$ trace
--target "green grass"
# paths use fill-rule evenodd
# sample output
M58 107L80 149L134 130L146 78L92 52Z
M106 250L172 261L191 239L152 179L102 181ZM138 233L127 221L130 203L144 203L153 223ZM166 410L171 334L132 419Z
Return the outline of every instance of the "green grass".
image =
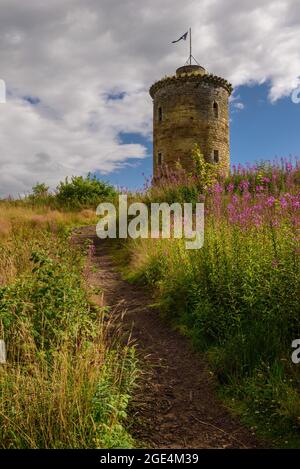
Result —
M162 313L169 323L190 339L196 348L206 354L212 369L218 377L223 393L235 409L251 427L256 427L257 433L267 438L275 445L300 447L300 396L299 391L300 369L291 362L291 341L300 336L300 312L299 308L300 274L299 257L295 257L291 231L287 224L283 224L274 231L268 227L243 230L225 221L206 218L205 247L197 251L186 251L183 240L130 240L125 248L124 258L131 259L125 273L129 280L150 285L154 291Z
M119 346L117 340L107 340L107 308L98 308L90 302L89 295L94 294L84 282L82 273L86 262L86 255L83 249L74 246L68 241L72 227L95 221L93 212L62 213L45 209L35 209L2 203L0 209L0 226L2 233L0 240L0 333L7 345L7 364L0 366L0 448L126 448L134 446L134 442L128 431L127 407L135 385L137 370L137 363L133 347Z

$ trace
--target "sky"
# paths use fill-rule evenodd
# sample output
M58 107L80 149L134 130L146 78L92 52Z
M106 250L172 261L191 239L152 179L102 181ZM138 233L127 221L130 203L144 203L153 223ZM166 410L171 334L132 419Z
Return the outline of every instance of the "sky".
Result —
M191 27L193 32L193 54L208 71L225 78L233 84L234 90L230 105L231 127L231 159L233 163L300 154L299 127L300 104L292 103L291 94L300 84L300 0L184 0L94 0L25 0L0 0L0 79L5 81L7 89L7 102L0 104L0 197L27 193L36 182L46 182L52 189L67 176L95 173L105 180L122 187L141 188L145 178L151 176L152 162L152 103L148 90L152 83L166 75L173 75L177 67L184 64L188 56L188 41L170 44Z

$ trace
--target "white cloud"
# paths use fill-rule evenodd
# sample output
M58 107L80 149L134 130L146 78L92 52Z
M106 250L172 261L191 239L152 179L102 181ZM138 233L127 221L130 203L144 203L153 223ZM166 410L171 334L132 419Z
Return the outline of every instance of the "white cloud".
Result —
M127 158L146 157L146 148L137 144L124 145L119 137L120 132L139 133L151 139L152 104L147 90L153 82L166 74L172 74L188 57L188 41L172 45L171 41L186 31L189 25L193 28L193 53L208 70L229 79L235 86L248 83L271 81L270 100L275 100L290 93L299 83L300 67L299 45L300 41L300 6L298 0L254 0L250 2L210 0L164 0L53 0L46 2L40 0L0 0L0 57L1 61L0 78L5 80L10 93L6 104L0 104L0 195L23 193L37 181L44 181L54 187L60 179L72 174L85 174L89 171L100 170L107 173L126 163ZM22 97L39 98L39 104L32 105ZM118 95L120 99L109 99ZM238 108L242 103L235 102Z
M239 111L244 109L245 107L244 103L241 100L241 99L240 95L235 95L235 93L233 92L230 97L229 100L231 107L231 109Z
M239 110L243 110L245 107L245 105L241 102L237 102L233 104L234 107Z

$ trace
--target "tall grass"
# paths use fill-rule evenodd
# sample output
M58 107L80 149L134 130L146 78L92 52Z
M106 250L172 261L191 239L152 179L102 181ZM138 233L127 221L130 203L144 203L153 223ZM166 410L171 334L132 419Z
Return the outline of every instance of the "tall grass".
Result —
M55 239L55 235L60 236L67 232L68 229L79 224L90 224L96 222L95 213L92 209L84 209L79 211L67 212L52 210L48 206L28 207L22 201L10 202L0 201L0 285L7 283L16 276L31 268L29 260L32 248L40 239L41 243L46 242L50 235Z
M84 284L82 274L86 257L78 247L71 246L68 239L71 228L75 225L94 222L94 212L87 210L67 214L41 207L36 210L11 203L1 203L0 211L0 333L7 346L7 363L0 366L0 448L76 448L131 447L134 443L125 426L127 406L135 379L136 365L133 348L111 344L107 338L107 319L105 311L90 304L88 286Z
M291 357L293 340L300 337L300 242L300 215L299 164L268 167L265 174L260 168L243 170L208 187L204 193L198 194L197 198L205 201L205 238L204 247L197 251L186 251L183 240L140 240L130 241L127 247L131 260L129 278L152 285L163 313L168 320L191 339L197 347L206 352L211 364L230 399L237 399L244 416L253 426L258 425L261 431L276 437L283 444L295 444L300 445L299 420L300 415L299 366L292 364ZM182 201L182 183L165 183L167 199ZM152 189L146 197L163 200L163 187L159 186Z

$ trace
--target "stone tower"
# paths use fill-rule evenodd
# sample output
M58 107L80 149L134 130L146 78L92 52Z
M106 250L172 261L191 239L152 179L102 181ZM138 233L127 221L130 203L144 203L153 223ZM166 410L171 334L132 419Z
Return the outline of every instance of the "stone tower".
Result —
M207 73L205 69L199 65L186 65L177 69L175 76L163 78L151 86L150 91L154 106L153 117L153 173L155 177L166 167L175 170L178 160L183 168L191 171L192 165L191 151L194 145L198 144L206 160L218 164L222 162L228 171L230 161L229 146L229 124L228 99L232 91L232 86L224 79Z

